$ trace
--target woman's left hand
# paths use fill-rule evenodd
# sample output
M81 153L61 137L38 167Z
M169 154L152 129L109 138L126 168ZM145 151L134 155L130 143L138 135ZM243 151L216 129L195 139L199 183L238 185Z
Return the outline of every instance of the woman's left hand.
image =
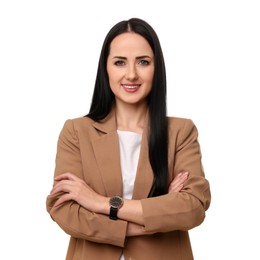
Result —
M168 193L179 192L183 189L185 181L188 179L189 175L190 174L186 171L182 172L180 172L173 180L170 184L168 189Z
M57 206L67 201L72 200L76 201L79 204L88 210L94 212L98 213L102 213L102 207L103 203L107 203L106 198L100 195L90 188L85 181L73 174L68 172L60 175L56 176L54 180L57 181L50 193L51 196L56 195L61 193L61 195L57 201L55 202L54 206Z

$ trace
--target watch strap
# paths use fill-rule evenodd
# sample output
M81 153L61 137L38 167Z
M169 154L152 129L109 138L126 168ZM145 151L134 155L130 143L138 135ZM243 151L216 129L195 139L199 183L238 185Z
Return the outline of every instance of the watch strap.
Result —
M112 207L111 205L110 209L110 213L109 218L113 220L117 220L118 218L117 219L118 208Z

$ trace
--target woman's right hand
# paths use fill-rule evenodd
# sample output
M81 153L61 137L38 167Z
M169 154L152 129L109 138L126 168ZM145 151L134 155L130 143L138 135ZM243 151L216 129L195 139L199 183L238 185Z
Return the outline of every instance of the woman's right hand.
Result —
M185 181L188 179L189 173L186 171L179 173L172 181L169 186L168 191L168 193L179 192L183 189Z

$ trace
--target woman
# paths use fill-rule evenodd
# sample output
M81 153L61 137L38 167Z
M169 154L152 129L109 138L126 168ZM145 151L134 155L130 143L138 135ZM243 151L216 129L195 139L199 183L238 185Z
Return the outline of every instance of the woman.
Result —
M157 35L150 25L141 19L135 18L120 22L113 27L106 36L101 52L91 107L88 116L66 121L58 140L54 185L47 199L47 210L51 216L67 234L71 235L66 260L97 259L108 260L113 259L161 260L176 259L189 260L193 259L188 230L202 224L210 202L210 190L208 181L205 179L202 165L197 129L191 120L166 116L166 76L163 55Z

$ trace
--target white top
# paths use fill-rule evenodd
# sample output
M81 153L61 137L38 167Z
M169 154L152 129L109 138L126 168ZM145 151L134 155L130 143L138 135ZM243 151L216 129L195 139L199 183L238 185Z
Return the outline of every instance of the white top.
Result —
M119 138L120 152L120 156L121 168L123 183L123 198L130 199L132 198L133 189L135 180L138 162L139 158L142 135L138 133L134 132L117 130Z
M120 158L121 168L123 183L123 198L130 199L132 198L133 189L135 180L138 162L140 153L140 149L142 137L142 135L138 133L134 132L117 130L119 138L120 152ZM120 260L125 260L124 256L122 255L121 254Z

